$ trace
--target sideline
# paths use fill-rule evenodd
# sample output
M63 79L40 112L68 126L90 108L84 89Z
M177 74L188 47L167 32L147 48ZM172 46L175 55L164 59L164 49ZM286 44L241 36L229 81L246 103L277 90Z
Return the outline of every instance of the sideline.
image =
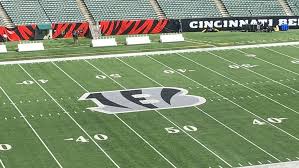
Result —
M8 61L4 61L0 62L0 65L8 65L23 64L42 63L53 62L66 61L83 60L87 60L105 58L112 58L131 57L142 56L161 55L168 54L185 53L198 52L213 51L224 50L241 49L254 48L273 47L282 46L299 45L299 42L285 42L283 43L273 43L265 44L245 45L235 46L217 47L207 48L187 49L173 50L163 51L143 52L135 53L115 54L102 55L88 56L71 57L61 58L56 58L38 59L28 60Z
M299 161L292 161L290 162L284 162L271 164L257 165L253 166L239 167L242 168L299 168Z

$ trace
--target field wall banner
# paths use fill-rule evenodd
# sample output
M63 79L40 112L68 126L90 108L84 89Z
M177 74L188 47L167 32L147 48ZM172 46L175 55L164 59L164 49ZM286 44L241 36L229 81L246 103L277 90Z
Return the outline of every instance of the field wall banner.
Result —
M167 33L176 32L175 20L166 20L168 19L158 20L149 19L147 20L132 20L112 21L101 21L99 22L101 29L102 35L123 35L142 34L148 34Z
M0 41L3 41L3 36L5 33L8 37L8 41L32 40L36 40L36 34L35 34L38 29L37 25L32 24L34 25L20 25L15 28L11 29L4 27L0 27ZM52 30L53 32L52 37L53 39L58 38L72 38L72 32L75 31L79 32L79 36L82 37L86 36L85 37L89 35L89 24L84 22L85 23L62 23L52 24Z
M196 32L201 31L209 27L215 28L222 31L240 30L244 30L246 25L257 25L258 21L264 24L267 24L272 27L277 25L288 24L290 29L294 29L299 28L299 16L276 16L274 17L239 17L217 18L196 18L192 19L170 20L166 19L160 20L154 20L150 19L146 20L133 20L111 21L100 21L101 30L103 35L110 35L145 34L167 33L178 32L181 30L184 32Z
M284 17L248 17L218 18L209 18L187 19L182 19L181 21L183 32L194 32L201 31L209 27L215 28L219 30L241 30L247 25L257 25L258 22L269 24L269 26L273 26L285 24L288 24L290 29L298 29L299 27L299 16L288 16Z
M0 27L0 41L4 40L3 39L3 35L6 34L7 36L7 40L10 41L30 40L33 40L35 36L35 31L37 27L36 25L30 25L26 26L18 26L15 28L11 29L4 27Z
M53 32L52 37L53 39L58 38L72 38L73 31L75 31L79 32L79 36L81 37L85 37L89 35L89 23L85 22L81 23L62 23L52 24L52 30Z

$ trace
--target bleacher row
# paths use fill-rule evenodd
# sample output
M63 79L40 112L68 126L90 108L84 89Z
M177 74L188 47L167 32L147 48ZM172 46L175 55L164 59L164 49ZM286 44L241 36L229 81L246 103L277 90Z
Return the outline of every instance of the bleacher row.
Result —
M0 4L4 9L14 24L19 25L38 23L48 23L71 22L81 22L86 21L77 3L82 0L0 0ZM159 19L150 1L152 0L83 0L89 12L96 21L105 20L139 19L149 19L147 18ZM213 17L220 17L222 16L216 5L215 0L155 0L167 18L171 19L188 18ZM228 14L233 17L238 16L282 16L286 15L278 0L221 0L227 10ZM288 4L294 15L299 15L299 0L287 0ZM2 17L0 14L0 25L2 25Z

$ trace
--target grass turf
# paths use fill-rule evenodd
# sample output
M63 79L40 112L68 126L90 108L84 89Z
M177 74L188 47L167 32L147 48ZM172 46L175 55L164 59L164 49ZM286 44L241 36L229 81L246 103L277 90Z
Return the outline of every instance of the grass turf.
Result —
M291 62L299 58L296 47L283 47L251 49L208 52L176 55L114 59L105 59L51 63L0 66L0 85L4 91L0 92L0 117L1 121L0 144L10 144L13 149L1 152L0 158L8 168L12 167L51 168L62 166L75 168L84 167L94 168L99 167L152 167L156 168L177 167L233 167L271 163L293 160L298 160L299 136L298 122L299 108L298 104L299 96L298 69L299 65ZM186 88L190 94L205 97L207 102L197 108L193 107L177 109L120 114L116 116L93 112L85 109L96 105L90 101L78 101L78 98L88 91L92 92L153 87L161 86ZM98 140L95 136L100 134L107 135L108 140ZM165 128L180 130L177 134L169 134ZM197 128L196 132L185 130L184 126ZM32 127L30 128L20 113L24 115ZM103 75L106 79L97 79L96 75ZM256 66L244 70L247 64ZM248 57L247 54L255 54L257 57ZM33 84L16 84L25 81ZM14 102L16 106L11 103L5 94ZM41 139L34 133L33 128ZM64 140L70 138L74 140Z
M27 59L55 57L65 57L87 55L92 55L109 54L120 53L135 52L177 49L199 48L202 47L223 46L234 45L255 44L268 43L278 42L295 41L299 41L299 35L298 30L293 30L286 32L264 33L246 32L248 33L240 32L229 32L207 33L196 32L188 33L184 33L184 37L186 38L186 42L176 43L169 43L163 44L159 43L159 35L150 35L151 41L152 39L152 44L148 45L129 46L125 46L125 36L115 36L120 46L116 47L94 48L90 48L90 39L83 38L79 40L81 45L74 45L72 39L67 39L45 40L43 42L46 49L45 51L37 52L26 52L20 53L16 52L18 42L11 42L7 43L7 48L9 53L0 55L0 60L10 60Z

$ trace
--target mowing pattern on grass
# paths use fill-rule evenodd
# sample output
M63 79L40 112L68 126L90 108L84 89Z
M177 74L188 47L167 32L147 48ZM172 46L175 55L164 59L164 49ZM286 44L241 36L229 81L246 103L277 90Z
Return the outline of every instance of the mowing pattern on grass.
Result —
M192 167L214 168L237 167L285 162L299 160L299 131L298 127L299 111L299 67L297 50L296 46L286 46L282 47L258 48L174 54L170 55L86 60L32 64L0 65L0 119L1 123L0 132L0 167L12 168L21 167L39 168L70 167L74 168L85 167L93 168L100 167L148 167ZM206 102L198 106L173 109L158 109L154 108L150 111L141 111L133 113L113 114L105 114L87 109L97 105L92 101L78 101L85 93L148 88L159 88L182 88L188 90L188 95L193 95L205 98ZM140 95L140 91L130 95L126 92L121 94L134 102L130 105L154 105L159 102L149 99L151 93ZM174 94L168 93L166 97ZM168 100L164 95L163 100Z

